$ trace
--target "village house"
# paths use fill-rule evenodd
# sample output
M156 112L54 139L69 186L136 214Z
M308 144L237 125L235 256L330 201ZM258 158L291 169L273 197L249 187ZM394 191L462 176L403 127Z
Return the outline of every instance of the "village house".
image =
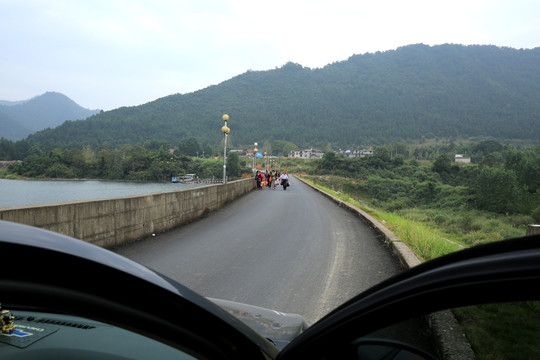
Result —
M321 150L315 149L308 149L304 150L294 150L290 151L289 156L290 157L294 158L311 159L321 159L324 155L324 154Z
M235 153L239 155L240 157L245 156L246 156L247 152L245 149L231 149L230 151L229 149L229 154L233 154Z
M356 149L354 150L349 150L345 151L345 156L349 157L350 158L360 157L371 156L373 155L373 150L369 149Z
M454 162L459 163L469 163L471 162L471 158L469 157L465 157L461 154L456 154L454 158Z

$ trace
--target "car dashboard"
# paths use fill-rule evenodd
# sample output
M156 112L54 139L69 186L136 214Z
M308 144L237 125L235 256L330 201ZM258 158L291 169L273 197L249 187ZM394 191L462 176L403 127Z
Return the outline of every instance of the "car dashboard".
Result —
M27 359L54 359L58 360L69 359L101 359L110 360L133 359L195 359L189 355L177 349L152 339L119 327L97 321L69 315L23 310L7 310L6 306L2 306L3 330L0 334L0 352L2 359L22 360Z

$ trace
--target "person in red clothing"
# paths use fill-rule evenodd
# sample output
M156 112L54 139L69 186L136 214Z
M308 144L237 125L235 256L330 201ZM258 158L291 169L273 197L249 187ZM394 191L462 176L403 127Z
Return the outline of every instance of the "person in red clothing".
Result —
M257 185L257 189L263 190L262 189L261 185L262 183L263 177L261 172L258 170L256 173L255 178Z

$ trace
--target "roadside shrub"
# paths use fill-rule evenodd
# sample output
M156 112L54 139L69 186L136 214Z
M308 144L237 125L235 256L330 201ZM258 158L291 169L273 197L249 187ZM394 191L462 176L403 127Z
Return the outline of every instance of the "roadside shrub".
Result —
M430 205L435 206L442 208L463 209L468 209L471 201L469 191L466 186L453 186L442 184L444 185L439 185L439 192L435 203Z
M436 197L440 192L440 187L433 181L423 181L415 186L413 194L414 198L419 202L423 204L429 204L435 201Z
M412 187L412 183L406 179L402 179L400 180L384 178L379 176L369 176L366 184L362 188L362 192L371 197L380 201L387 201L391 199L396 199L400 196L405 195L409 193Z
M398 197L400 198L390 200L390 201L386 203L385 208L386 210L391 211L397 211L403 209L410 208L413 204L413 203L411 199L407 197Z
M513 171L500 168L483 167L472 185L474 193L475 202L479 209L485 210L498 213L512 213L517 212L520 205L523 200L524 191L519 185L517 177Z
M477 231L481 230L482 226L479 220L476 220L474 216L470 213L465 213L460 217L459 222L460 220L459 227L465 232L470 232Z
M447 221L447 217L446 217L442 215L437 215L433 218L433 222L439 226L443 226Z
M499 233L495 232L490 232L488 233L480 231L476 231L468 234L463 237L463 242L469 246L473 246L491 242L503 240L504 239Z
M533 210L531 215L534 220L535 223L538 224L540 223L540 206L539 206Z
M513 226L516 227L525 226L534 222L534 220L532 216L524 215L513 215L515 216L510 216L509 219Z

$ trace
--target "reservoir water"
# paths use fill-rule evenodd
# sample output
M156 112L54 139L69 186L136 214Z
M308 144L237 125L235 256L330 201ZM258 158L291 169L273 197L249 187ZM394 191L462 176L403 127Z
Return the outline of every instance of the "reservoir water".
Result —
M96 199L101 199L170 191L180 190L198 186L202 184L160 183L150 183L115 181L79 180L67 180L63 181L51 180L12 180L0 179L0 208L5 207L32 205L38 205L72 201Z

